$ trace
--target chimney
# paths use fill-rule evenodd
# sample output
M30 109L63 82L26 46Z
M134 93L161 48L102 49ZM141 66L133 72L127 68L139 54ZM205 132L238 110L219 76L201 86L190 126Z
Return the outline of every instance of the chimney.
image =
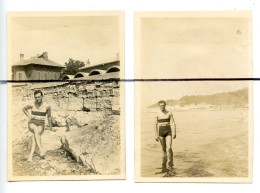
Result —
M90 61L89 58L86 62L86 67L90 66Z
M24 60L24 54L20 54L20 60Z
M42 57L46 60L48 60L48 52L43 52L43 53Z

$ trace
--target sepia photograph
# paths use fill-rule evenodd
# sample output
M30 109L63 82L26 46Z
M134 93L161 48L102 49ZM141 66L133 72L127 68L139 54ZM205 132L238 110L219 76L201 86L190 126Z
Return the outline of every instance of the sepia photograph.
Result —
M252 183L253 141L253 86L251 81L243 81L238 78L252 78L252 57L251 16L249 11L218 11L212 12L136 12L135 17L135 78L143 80L135 83L135 182L199 182L232 183Z
M124 13L120 11L81 11L77 12L12 12L8 13L7 29L8 33L7 45L8 57L8 77L10 81L8 85L8 181L59 180L92 180L125 179L124 92L124 83L119 81L124 77Z

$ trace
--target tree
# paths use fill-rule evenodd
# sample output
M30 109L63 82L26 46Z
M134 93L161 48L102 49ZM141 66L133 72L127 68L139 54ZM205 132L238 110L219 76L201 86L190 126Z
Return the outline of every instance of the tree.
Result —
M77 60L73 60L72 58L69 58L68 62L65 62L65 68L63 74L71 75L75 75L78 71L78 69L85 66L85 63L81 61Z

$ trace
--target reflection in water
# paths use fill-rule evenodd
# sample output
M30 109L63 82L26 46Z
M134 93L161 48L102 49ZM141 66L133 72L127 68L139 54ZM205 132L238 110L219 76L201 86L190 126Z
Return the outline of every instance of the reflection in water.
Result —
M246 177L248 174L248 132L248 109L235 109L233 110L223 110L219 111L201 110L177 111L173 113L177 127L177 138L173 142L174 162L176 174L175 177ZM154 174L159 171L161 164L161 155L162 153L160 144L154 140L154 120L155 114L146 112L142 114L141 131L141 177L158 177L166 175L164 174Z

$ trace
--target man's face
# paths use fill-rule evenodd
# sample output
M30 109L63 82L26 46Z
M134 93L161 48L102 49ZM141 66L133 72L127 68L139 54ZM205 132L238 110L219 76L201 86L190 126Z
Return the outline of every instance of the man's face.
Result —
M36 103L41 103L42 101L42 97L41 93L38 93L34 96L35 98Z
M165 103L159 103L159 107L161 111L164 111L165 109L165 105L166 107Z

